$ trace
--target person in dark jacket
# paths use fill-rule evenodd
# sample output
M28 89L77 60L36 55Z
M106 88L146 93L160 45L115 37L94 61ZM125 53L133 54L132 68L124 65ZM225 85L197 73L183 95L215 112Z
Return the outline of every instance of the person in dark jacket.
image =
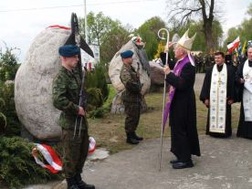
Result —
M89 145L88 126L88 121L87 123L85 108L79 104L79 95L81 88L81 81L80 72L76 69L79 59L80 50L78 46L74 45L65 45L59 48L59 52L62 66L59 72L55 78L53 82L53 103L55 107L61 111L59 122L62 129L62 134L61 139L63 151L63 169L64 175L67 181L68 189L95 189L95 186L87 184L83 181L82 182L81 174L87 157ZM75 124L77 117L79 121L81 119L83 120L79 122L76 129Z
M196 72L193 59L190 54L190 50L195 37L195 35L191 38L188 37L188 29L187 31L178 42L175 47L174 51L177 61L172 71L167 64L164 68L164 72L166 75L166 83L170 86L169 90L168 101L165 108L164 115L164 122L166 122L169 115L169 124L171 128L171 151L176 157L176 159L170 161L174 169L180 169L193 167L194 165L191 158L191 155L195 155L200 156L200 149L198 136L196 124L196 105L194 89L195 76Z
M125 89L122 93L122 99L125 109L126 118L125 119L125 129L126 135L127 137L126 142L130 144L137 144L140 142L139 141L143 140L143 137L137 136L136 131L137 128L139 123L141 108L141 103L142 97L141 93L142 85L140 82L139 73L131 66L133 62L133 61L132 57L134 53L130 50L125 50L127 51L124 51L120 54L123 62L123 66L122 66L120 74L120 78L125 87Z

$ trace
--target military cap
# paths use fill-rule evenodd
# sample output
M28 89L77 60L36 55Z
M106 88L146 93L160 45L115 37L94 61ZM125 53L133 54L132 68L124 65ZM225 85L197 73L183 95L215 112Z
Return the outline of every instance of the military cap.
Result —
M134 53L132 52L134 51L129 50L125 50L127 51L124 51L120 54L122 58L128 58L132 57Z
M80 48L78 46L74 45L63 45L65 46L61 46L59 49L59 54L64 57L71 57L79 54L80 52Z

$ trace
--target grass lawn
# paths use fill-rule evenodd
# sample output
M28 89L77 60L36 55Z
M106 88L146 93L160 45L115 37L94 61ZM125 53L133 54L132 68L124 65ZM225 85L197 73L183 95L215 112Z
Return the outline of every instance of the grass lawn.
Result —
M102 119L89 119L89 134L94 137L97 143L98 148L101 147L105 148L110 151L111 154L124 150L132 148L133 146L128 144L125 142L124 121L125 116L123 115L108 114ZM148 106L148 111L141 114L140 121L137 131L138 134L144 137L144 139L151 139L160 137L160 133L162 114L162 106L163 92L158 92L154 93L150 93L145 96L146 102ZM205 133L205 128L207 113L207 109L199 99L199 93L201 92L196 90L197 116L197 121L198 133L204 135ZM236 128L239 117L239 108L241 104L237 103L232 105L232 126L233 130ZM170 136L170 130L168 125L165 130L164 136ZM108 101L111 102L111 100L114 96L115 93L112 88L111 94ZM232 134L236 134L236 129L234 133L234 130Z

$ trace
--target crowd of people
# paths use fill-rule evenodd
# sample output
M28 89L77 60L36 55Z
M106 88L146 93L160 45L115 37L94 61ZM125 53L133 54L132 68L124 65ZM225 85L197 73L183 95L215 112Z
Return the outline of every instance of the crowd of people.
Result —
M204 54L201 52L197 53L192 53L194 57L195 61L196 74L197 73L205 73L208 68L212 67L215 64L214 55L215 57L214 53ZM233 54L228 51L226 51L225 56L225 63L228 64L232 65L235 68L237 68L240 63L245 61L246 57L245 55L239 55L239 56L235 53Z
M205 76L203 84L200 95L200 99L205 105L208 109L208 117L206 127L206 134L215 137L228 137L232 136L232 118L231 105L234 103L240 103L240 115L237 130L236 136L245 138L252 139L252 118L252 106L251 102L252 92L252 46L248 45L247 49L246 56L239 57L235 55L231 55L231 53L227 51L226 53L222 52L214 52L212 59L211 64L205 71Z
M198 134L197 131L197 119L196 102L194 88L195 77L197 72L201 72L204 68L206 73L200 95L200 101L202 101L208 110L208 115L206 125L206 134L215 137L228 137L232 136L232 130L231 107L234 102L241 102L239 125L238 123L237 137L252 139L252 46L247 47L247 59L234 66L230 61L229 55L219 51L209 57L207 66L202 66L204 62L200 54L193 57L190 51L195 37L188 38L188 30L178 42L167 44L174 49L175 61L171 65L168 60L164 65L163 71L165 75L165 84L167 85L168 97L163 112L164 126L167 122L171 130L171 146L170 150L177 158L170 161L172 169L181 169L193 167L192 155L201 156ZM53 82L53 103L55 107L61 111L59 122L62 129L63 165L63 169L67 184L69 189L89 188L94 189L96 186L88 184L82 180L81 175L88 151L88 123L86 117L85 106L79 103L79 93L82 83L82 79L80 74L75 69L78 63L80 50L78 46L74 45L65 45L59 48L59 54L61 58L62 67ZM139 74L132 66L132 57L134 53L130 50L126 50L120 53L123 64L120 75L120 79L125 87L122 97L126 115L125 122L126 142L130 144L135 145L142 141L143 137L137 135L136 130L139 124L141 104L141 89L142 87Z
M194 165L191 159L191 155L195 155L200 156L200 149L198 141L198 136L196 128L196 114L195 97L193 87L196 73L205 73L204 79L200 94L199 99L205 105L207 109L206 134L212 137L227 138L232 136L232 103L240 103L240 116L236 136L248 139L252 139L252 54L252 46L247 46L247 57L243 56L239 57L229 51L225 52L217 51L205 56L201 53L193 54L190 52L194 37L189 38L186 32L182 38L174 46L175 61L172 60L172 64L169 63L170 59L165 63L166 59L161 60L164 64L164 70L166 77L167 86L169 87L168 94L168 101L164 113L166 114L165 119L169 119L169 125L171 129L171 151L177 158L170 161L174 169L179 169L193 167Z

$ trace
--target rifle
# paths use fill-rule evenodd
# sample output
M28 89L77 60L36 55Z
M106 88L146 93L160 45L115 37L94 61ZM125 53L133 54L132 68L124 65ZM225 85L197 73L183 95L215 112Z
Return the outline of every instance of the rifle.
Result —
M73 140L76 136L77 128L78 127L78 137L82 136L81 135L81 129L83 120L83 116L78 115L76 118L75 123L74 131ZM81 88L79 94L79 99L78 106L82 106L84 109L83 103L84 105L84 90L83 92L84 88L85 75L85 71L83 71L82 79L81 84ZM79 125L79 127L77 126Z
M77 15L74 13L72 13L71 18L71 33L65 44L65 45L69 44L76 45L82 49L86 52L91 56L94 57L93 53L91 49L85 41L80 35L78 21ZM82 71L81 53L77 56L79 57L78 68L81 80L81 88L79 94L79 99L78 106L82 106L84 103L84 95L83 97L84 91L85 73L85 71ZM79 116L79 114L76 118L75 123L73 139L76 137L77 127L79 131L78 133L78 137L80 137L81 133L81 129L83 120L83 116Z

